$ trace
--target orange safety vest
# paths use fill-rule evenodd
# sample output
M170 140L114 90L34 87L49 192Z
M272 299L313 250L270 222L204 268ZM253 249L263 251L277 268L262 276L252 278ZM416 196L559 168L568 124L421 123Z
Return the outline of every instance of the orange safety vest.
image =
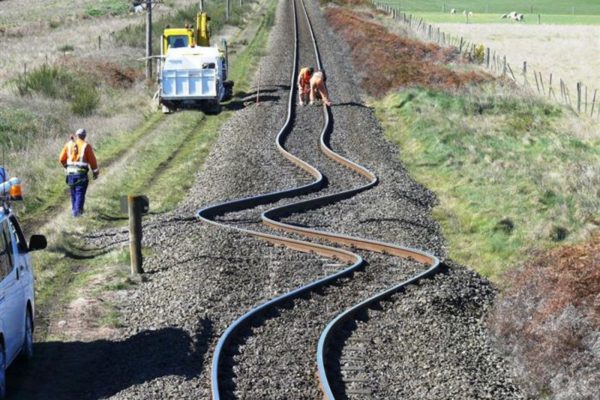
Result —
M78 138L75 140L70 140L64 147L61 153L59 161L65 166L67 174L84 174L91 168L95 174L98 172L98 168L96 159L92 149L84 140Z
M309 85L309 83L311 76L310 68L306 67L301 69L299 74L298 85L303 87Z

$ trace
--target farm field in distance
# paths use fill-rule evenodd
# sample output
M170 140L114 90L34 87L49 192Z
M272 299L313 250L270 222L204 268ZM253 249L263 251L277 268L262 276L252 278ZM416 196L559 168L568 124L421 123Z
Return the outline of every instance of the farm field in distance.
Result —
M600 54L600 3L588 0L564 1L537 0L519 1L467 0L462 1L426 0L422 1L406 0L395 0L387 3L398 7L402 11L434 24L443 32L458 37L463 37L467 42L484 45L501 57L505 55L518 80L522 82L521 72L524 60L528 66L528 81L535 87L534 71L542 74L544 85L548 85L550 74L552 74L554 92L559 91L558 81L562 78L574 98L577 82L582 82L588 89L588 100L590 104L595 89L600 89L600 58L594 55ZM513 11L524 14L524 22L515 22L508 19L501 19L501 15ZM469 17L469 24L463 14L465 10L474 14ZM453 7L457 11L454 16L450 12ZM540 13L541 24L537 24Z

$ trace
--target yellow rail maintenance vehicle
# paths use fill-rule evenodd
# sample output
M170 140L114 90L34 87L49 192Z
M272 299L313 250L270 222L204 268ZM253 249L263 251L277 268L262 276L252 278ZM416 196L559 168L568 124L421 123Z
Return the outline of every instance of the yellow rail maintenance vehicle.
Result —
M222 101L228 101L232 96L234 81L228 80L228 63L227 44L224 39L220 47L210 45L210 19L206 13L200 10L197 14L195 27L187 25L183 28L166 28L161 39L161 62L159 66L159 101L165 114L181 108L200 108L206 111L215 113L220 111Z

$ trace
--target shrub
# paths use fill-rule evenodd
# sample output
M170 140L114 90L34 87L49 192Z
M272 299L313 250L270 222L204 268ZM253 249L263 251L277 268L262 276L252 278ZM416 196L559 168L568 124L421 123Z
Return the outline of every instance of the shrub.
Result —
M485 52L485 47L483 44L479 44L474 47L473 60L475 62L480 64L484 62Z
M82 116L86 116L91 115L98 106L100 101L100 96L95 86L89 83L84 82L74 86L71 101L71 109L74 114Z
M20 95L31 95L33 91L39 93L51 98L64 98L66 95L66 91L73 80L70 74L61 68L56 66L50 66L45 64L40 67L35 69L27 74L20 76L16 81L17 90Z
M90 77L82 73L74 73L61 66L50 66L45 64L40 67L35 69L29 73L16 79L15 84L17 93L23 96L38 93L50 98L65 100L71 102L71 108L74 113L78 115L90 115L98 106L100 99L99 93L94 83Z
M75 51L74 50L74 46L72 45L65 45L58 47L58 51L63 52Z

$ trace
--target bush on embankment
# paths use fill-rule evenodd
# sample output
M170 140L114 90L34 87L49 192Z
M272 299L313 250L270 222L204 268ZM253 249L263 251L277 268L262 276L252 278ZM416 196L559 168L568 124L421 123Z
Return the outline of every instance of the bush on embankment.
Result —
M53 99L59 99L68 101L71 105L71 109L74 114L81 116L91 115L98 106L100 102L100 95L96 86L92 80L84 74L80 73L75 73L62 66L57 65L53 66L44 64L30 72L23 75L16 79L15 84L17 93L22 96L31 96L35 94L40 94Z

